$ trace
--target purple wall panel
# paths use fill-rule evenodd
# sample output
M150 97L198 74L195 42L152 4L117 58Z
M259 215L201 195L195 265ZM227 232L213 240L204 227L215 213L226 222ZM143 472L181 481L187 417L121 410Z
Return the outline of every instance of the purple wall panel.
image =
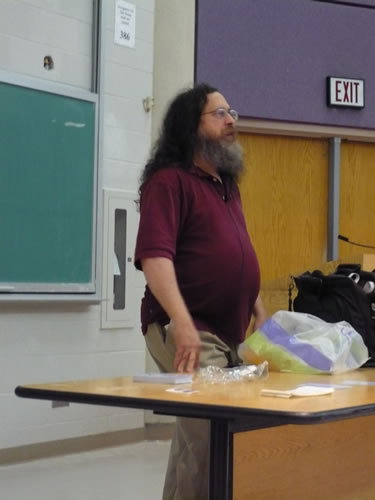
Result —
M375 52L375 9L302 0L198 0L198 21L196 51L196 80L208 82L218 87L234 108L238 109L242 117L366 128L375 128L375 66L373 59ZM326 104L326 76L335 76L365 79L365 109L357 109L329 108Z
M314 1L329 2L342 3L347 4L363 6L375 6L375 0L316 0Z

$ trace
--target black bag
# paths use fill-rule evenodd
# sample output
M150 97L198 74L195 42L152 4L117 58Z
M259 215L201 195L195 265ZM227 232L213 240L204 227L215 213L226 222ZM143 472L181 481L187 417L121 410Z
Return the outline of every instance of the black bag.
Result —
M317 270L292 277L296 285L298 292L293 302L294 311L299 312L309 313L331 323L345 320L361 335L369 351L370 359L364 366L375 366L375 270L371 272L362 271L360 265L354 264L340 264L333 274L324 275L321 271ZM290 291L289 309L291 310L291 289Z

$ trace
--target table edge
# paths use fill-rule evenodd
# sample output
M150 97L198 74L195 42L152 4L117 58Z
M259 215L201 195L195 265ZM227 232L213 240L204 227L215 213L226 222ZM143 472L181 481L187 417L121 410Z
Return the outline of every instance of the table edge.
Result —
M301 412L278 410L267 410L255 408L232 407L181 401L181 402L125 396L91 394L58 390L32 388L25 386L16 386L15 393L18 397L32 399L67 402L72 403L131 408L145 410L151 410L157 413L168 415L202 418L213 420L243 421L255 417L261 417L265 419L265 427L267 427L266 419L276 420L280 425L293 424L297 425L320 423L375 414L375 405L371 404L313 412Z

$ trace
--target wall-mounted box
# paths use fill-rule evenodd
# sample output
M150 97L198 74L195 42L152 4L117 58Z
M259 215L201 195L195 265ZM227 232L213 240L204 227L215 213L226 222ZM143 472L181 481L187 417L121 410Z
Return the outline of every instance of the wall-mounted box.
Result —
M327 102L328 106L336 107L337 106L341 107L364 108L364 79L357 79L338 77L327 77Z
M102 294L102 307L101 324L102 328L121 328L134 326L135 295L134 290L136 284L135 269L133 261L136 235L139 215L137 211L137 193L120 190L104 189L103 202L104 216L103 239L103 271Z

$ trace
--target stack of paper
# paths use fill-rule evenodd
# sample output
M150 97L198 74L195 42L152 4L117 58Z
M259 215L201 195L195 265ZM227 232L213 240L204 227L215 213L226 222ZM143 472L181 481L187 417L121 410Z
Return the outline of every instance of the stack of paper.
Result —
M193 374L185 373L146 373L133 376L133 382L139 382L167 384L187 384L192 383L193 378Z

